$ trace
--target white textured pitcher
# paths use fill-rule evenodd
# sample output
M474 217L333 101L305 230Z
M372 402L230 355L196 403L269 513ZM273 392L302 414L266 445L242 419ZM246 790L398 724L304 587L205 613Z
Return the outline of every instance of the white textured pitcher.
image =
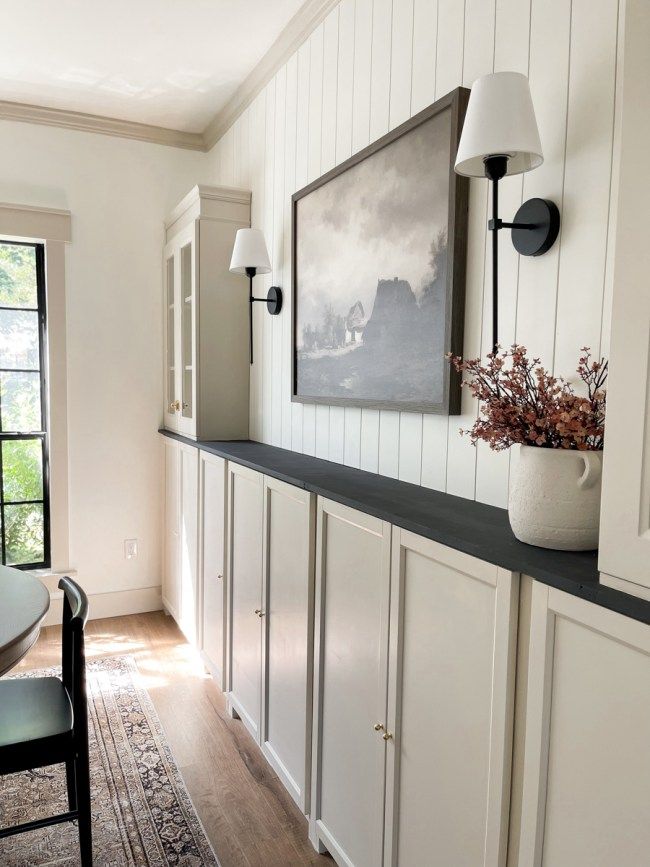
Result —
M508 510L511 527L519 541L544 548L564 550L592 550L598 548L598 541L602 464L602 452L544 448L521 445L510 486Z

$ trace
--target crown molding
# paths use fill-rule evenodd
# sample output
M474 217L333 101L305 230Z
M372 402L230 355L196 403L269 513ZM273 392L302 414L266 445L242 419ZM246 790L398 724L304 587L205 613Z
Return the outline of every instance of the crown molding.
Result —
M52 126L137 140L168 146L201 151L205 150L203 134L176 130L129 121L115 119L97 115L8 101L0 101L0 120L8 120Z
M232 97L208 125L203 133L203 146L206 151L211 149L252 102L276 73L341 0L307 0L289 22L278 38L254 69L237 89Z
M276 73L341 0L306 0L284 29L275 42L229 100L202 132L189 132L91 114L23 103L0 100L0 119L72 129L174 147L200 151L209 151L253 101Z

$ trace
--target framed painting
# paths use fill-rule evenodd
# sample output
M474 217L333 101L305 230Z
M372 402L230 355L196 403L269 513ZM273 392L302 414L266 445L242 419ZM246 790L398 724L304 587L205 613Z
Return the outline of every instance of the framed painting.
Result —
M292 196L293 318L292 401L448 414L460 413L460 376L449 368L446 353L462 354L467 230L468 179L455 174L453 167L469 90L458 88Z

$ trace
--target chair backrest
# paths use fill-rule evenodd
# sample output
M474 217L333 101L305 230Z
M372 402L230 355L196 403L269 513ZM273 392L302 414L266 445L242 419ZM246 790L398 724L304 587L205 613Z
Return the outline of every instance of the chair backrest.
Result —
M88 600L86 594L78 584L67 577L62 577L57 586L64 592L62 631L62 681L71 701L74 717L73 730L75 738L84 744L87 740L87 708L85 670L84 629L88 616Z

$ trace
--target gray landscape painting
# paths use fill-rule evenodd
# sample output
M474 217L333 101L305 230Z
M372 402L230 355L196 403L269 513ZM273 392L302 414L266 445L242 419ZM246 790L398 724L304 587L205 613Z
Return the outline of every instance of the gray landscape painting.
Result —
M296 389L298 397L422 405L441 402L443 395L446 302L450 148L450 112L445 110L297 201L296 294Z

